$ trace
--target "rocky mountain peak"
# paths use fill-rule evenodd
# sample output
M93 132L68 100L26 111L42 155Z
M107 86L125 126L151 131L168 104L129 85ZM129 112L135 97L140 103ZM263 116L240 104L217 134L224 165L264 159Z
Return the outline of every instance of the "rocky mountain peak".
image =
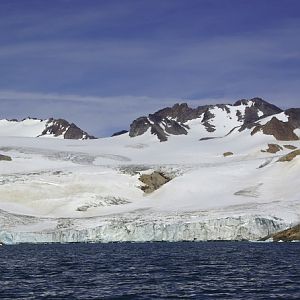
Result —
M261 98L256 97L248 100L245 99L239 100L232 105L235 106L245 106L245 112L243 118L245 124L251 123L259 119L260 118L276 114L282 112L282 109L266 101Z
M166 118L173 119L179 122L183 123L189 120L195 119L201 115L205 109L209 107L208 105L204 106L200 106L196 108L193 108L189 107L187 103L178 103L170 107L169 107L162 109L158 111L153 114L150 114L149 117L154 119L161 118L161 119Z
M56 119L50 118L47 122L44 130L41 135L41 136L46 135L52 135L55 137L63 136L64 139L95 139L95 137L90 135L86 132L79 128L78 126L63 119Z
M249 105L249 103L256 105L260 105L264 103L266 103L270 105L272 105L261 98L257 97L255 97L251 99L241 99L237 101L233 104L233 106L248 105Z
M131 123L129 132L129 136L133 137L141 135L150 130L151 133L157 136L160 141L166 141L170 135L187 135L190 128L189 121L199 119L199 121L208 133L212 133L216 131L215 118L224 118L224 127L228 128L228 133L235 125L228 125L228 123L234 123L233 120L236 120L235 126L241 126L255 122L261 118L282 112L280 108L260 98L253 98L248 100L244 99L237 101L233 105L227 104L205 105L194 108L189 107L187 103L177 103L171 107L167 107L149 115L138 118ZM227 122L229 118L231 122Z
M185 123L190 120L198 118L202 115L209 106L200 106L196 108L191 108L185 103L178 103L170 107L164 108L152 114L138 118L131 123L130 127L129 136L132 137L138 136L143 134L150 129L152 134L156 135L160 141L166 141L169 135L187 135L189 127Z
M10 120L2 119L0 125L0 136L12 136L35 137L48 136L67 139L91 139L95 138L84 131L74 124L67 121L63 119L56 119L52 118L44 120L39 119L30 117L28 117L20 121L16 119Z

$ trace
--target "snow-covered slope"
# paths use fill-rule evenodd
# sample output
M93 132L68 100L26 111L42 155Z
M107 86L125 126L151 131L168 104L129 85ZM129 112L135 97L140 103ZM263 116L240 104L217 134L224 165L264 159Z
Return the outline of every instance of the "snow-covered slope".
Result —
M75 124L71 124L65 120L61 119L49 119L43 120L32 118L27 118L21 121L15 120L0 119L0 137L7 136L30 137L52 137L66 139L86 139L95 138L78 128Z
M287 112L280 112L268 117L262 116L247 123L238 120L241 105L232 106L230 113L219 107L209 108L214 117L208 120L215 128L213 139L206 139L208 132L203 124L203 119L195 118L186 121L188 134L168 134L166 142L161 143L156 134L151 134L150 127L142 134L130 138L129 133L110 138L91 140L36 139L16 137L1 137L0 142L0 153L11 157L13 161L0 161L0 241L7 243L32 242L137 241L220 240L256 240L300 223L300 155L290 161L278 162L279 158L300 147L300 140L280 141L272 134L264 133L265 125L273 119L295 126L297 118L293 117ZM145 194L140 187L144 184L139 179L142 174L150 174L154 171L160 172L172 179L151 194ZM278 151L272 154L266 151L272 143ZM251 104L244 103L245 109ZM223 156L226 152L232 155Z

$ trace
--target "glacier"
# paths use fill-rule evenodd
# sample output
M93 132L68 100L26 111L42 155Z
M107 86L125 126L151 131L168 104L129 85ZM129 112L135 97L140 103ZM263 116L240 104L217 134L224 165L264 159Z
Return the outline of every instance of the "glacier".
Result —
M0 154L10 155L12 161L0 161L0 243L6 244L29 243L108 242L183 241L230 240L247 240L256 241L271 234L288 228L300 223L300 156L289 162L278 162L279 158L290 152L286 145L300 149L300 140L286 141L278 141L271 135L266 135L261 132L251 135L251 128L240 131L236 128L242 125L234 109L229 115L224 109L212 109L214 117L209 124L219 130L210 134L197 118L186 122L190 129L188 135L169 135L167 142L161 142L149 130L143 134L132 138L127 134L114 137L91 140L72 140L45 138L2 136L0 140ZM143 174L148 174L155 171L164 172L171 180L150 194L145 194L142 190L143 183L138 178ZM280 151L276 153L265 152L271 142L280 146ZM281 113L277 117L284 122L288 119ZM224 152L232 152L232 156L224 157ZM259 119L264 124L270 117Z
M169 215L165 216L149 215L129 215L116 216L112 218L95 218L87 220L77 219L59 219L53 220L49 219L31 218L27 219L20 216L14 216L10 214L1 212L2 225L5 218L7 224L14 224L14 226L0 231L0 241L5 244L32 243L63 243L86 242L145 242L166 241L170 242L183 241L233 240L238 241L246 240L256 241L261 238L289 227L291 225L281 219L275 217L270 218L257 215L249 216L244 216L212 218L206 218L197 214ZM45 226L46 230L40 230ZM28 228L33 229L28 232Z

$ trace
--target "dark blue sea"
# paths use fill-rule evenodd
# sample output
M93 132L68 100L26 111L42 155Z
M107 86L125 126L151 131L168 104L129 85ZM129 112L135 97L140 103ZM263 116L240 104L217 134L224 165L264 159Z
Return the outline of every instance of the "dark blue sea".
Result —
M258 243L236 242L208 242L188 243L140 243L134 244L126 243L106 244L28 245L0 246L0 299L300 299L300 243Z

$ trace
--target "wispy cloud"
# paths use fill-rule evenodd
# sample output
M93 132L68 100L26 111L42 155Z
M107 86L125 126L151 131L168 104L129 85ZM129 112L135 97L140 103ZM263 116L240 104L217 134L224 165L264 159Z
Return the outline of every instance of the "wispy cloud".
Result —
M2 115L24 117L24 114L46 117L50 115L68 118L91 130L95 134L103 134L128 126L131 120L138 116L185 99L192 99L191 103L220 102L232 102L238 99L260 96L280 106L297 106L300 90L300 36L299 1L289 0L289 5L282 4L282 0L274 0L272 5L267 1L212 0L188 1L177 0L167 1L122 0L111 1L83 0L61 1L0 1L0 96Z
M26 89L55 90L67 92L94 93L105 95L143 94L154 97L192 97L220 93L224 95L233 96L243 92L264 92L259 86L262 79L265 80L265 92L270 87L279 82L289 90L290 83L298 79L300 62L300 42L294 37L299 35L299 24L287 24L281 28L269 29L256 34L250 34L243 36L222 36L198 40L194 38L163 41L158 39L146 40L142 38L137 40L120 38L116 40L105 39L101 40L86 39L82 40L72 39L64 40L58 39L29 41L14 43L9 43L4 46L0 47L0 57L3 61L2 69L3 79L0 83L0 88L17 88L22 90ZM238 83L240 87L237 91L237 86L228 94L227 86L232 87L232 83Z

